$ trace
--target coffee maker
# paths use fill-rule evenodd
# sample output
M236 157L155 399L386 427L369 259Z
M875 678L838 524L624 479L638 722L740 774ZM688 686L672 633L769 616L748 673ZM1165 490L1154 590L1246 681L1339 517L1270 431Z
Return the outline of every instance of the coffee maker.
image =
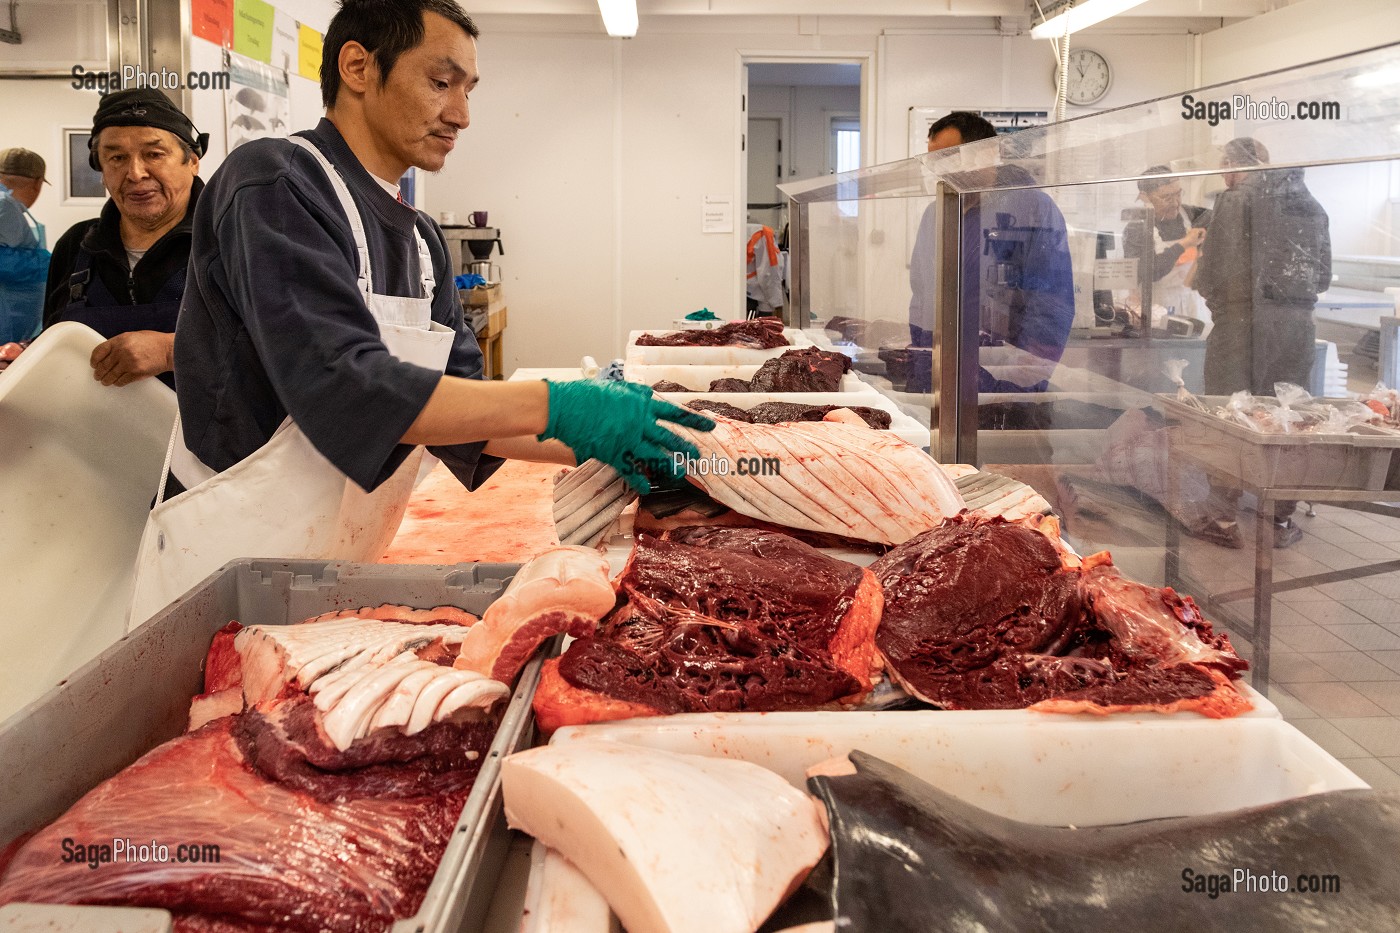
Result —
M499 284L501 277L499 266L490 261L493 252L499 250L500 255L505 255L499 228L453 225L443 225L442 229L451 251L454 266L465 274L479 274L490 284Z
M499 250L500 255L505 255L499 228L477 227L463 230L463 238L472 258L466 264L465 272L481 275L489 285L499 284L501 276L499 266L489 260L494 250Z

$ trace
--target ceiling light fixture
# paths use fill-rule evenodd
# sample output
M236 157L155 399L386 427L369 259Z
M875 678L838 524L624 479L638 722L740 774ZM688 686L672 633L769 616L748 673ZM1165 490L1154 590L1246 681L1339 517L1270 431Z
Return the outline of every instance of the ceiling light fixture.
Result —
M1035 39L1056 39L1086 28L1141 4L1146 0L1087 0L1081 4L1072 5L1058 14L1033 28L1030 35Z
M636 0L598 0L599 9L607 32L610 36L621 37L635 37L638 27L638 17Z

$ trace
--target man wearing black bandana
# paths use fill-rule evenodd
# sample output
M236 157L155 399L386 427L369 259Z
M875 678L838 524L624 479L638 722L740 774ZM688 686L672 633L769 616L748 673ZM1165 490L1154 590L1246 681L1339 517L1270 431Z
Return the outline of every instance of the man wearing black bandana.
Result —
M156 375L173 388L173 340L190 251L190 223L203 183L197 176L207 139L172 102L157 90L138 89L115 92L102 99L94 117L90 146L90 164L102 173L109 198L97 219L80 222L68 230L56 244L47 282L44 327L65 321L85 323L106 338L91 355L94 378L106 385L120 386Z

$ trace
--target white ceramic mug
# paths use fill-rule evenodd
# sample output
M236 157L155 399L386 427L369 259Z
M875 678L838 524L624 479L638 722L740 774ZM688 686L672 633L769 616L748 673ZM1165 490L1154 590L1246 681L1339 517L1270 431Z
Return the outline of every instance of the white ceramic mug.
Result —
M442 211L439 215L440 224L449 226L457 223L455 211Z

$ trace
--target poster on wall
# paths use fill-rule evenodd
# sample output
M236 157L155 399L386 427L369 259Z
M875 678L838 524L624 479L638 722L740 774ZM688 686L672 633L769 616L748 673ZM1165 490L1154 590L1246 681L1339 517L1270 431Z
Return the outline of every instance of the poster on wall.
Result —
M298 66L299 48L298 22L290 15L279 9L275 11L272 34L270 64L285 71L295 72Z
M268 137L288 136L290 101L287 72L232 54L228 54L226 64L230 77L229 86L225 93L225 116L228 152L253 139Z
M271 63L273 25L275 12L272 5L261 0L235 0L234 17L234 35L233 50L239 54L259 62Z
M322 33L302 23L299 27L298 72L303 78L314 81L319 81L322 58L323 40Z
M191 0L191 20L192 32L194 36L226 48L231 47L233 40L233 0Z

